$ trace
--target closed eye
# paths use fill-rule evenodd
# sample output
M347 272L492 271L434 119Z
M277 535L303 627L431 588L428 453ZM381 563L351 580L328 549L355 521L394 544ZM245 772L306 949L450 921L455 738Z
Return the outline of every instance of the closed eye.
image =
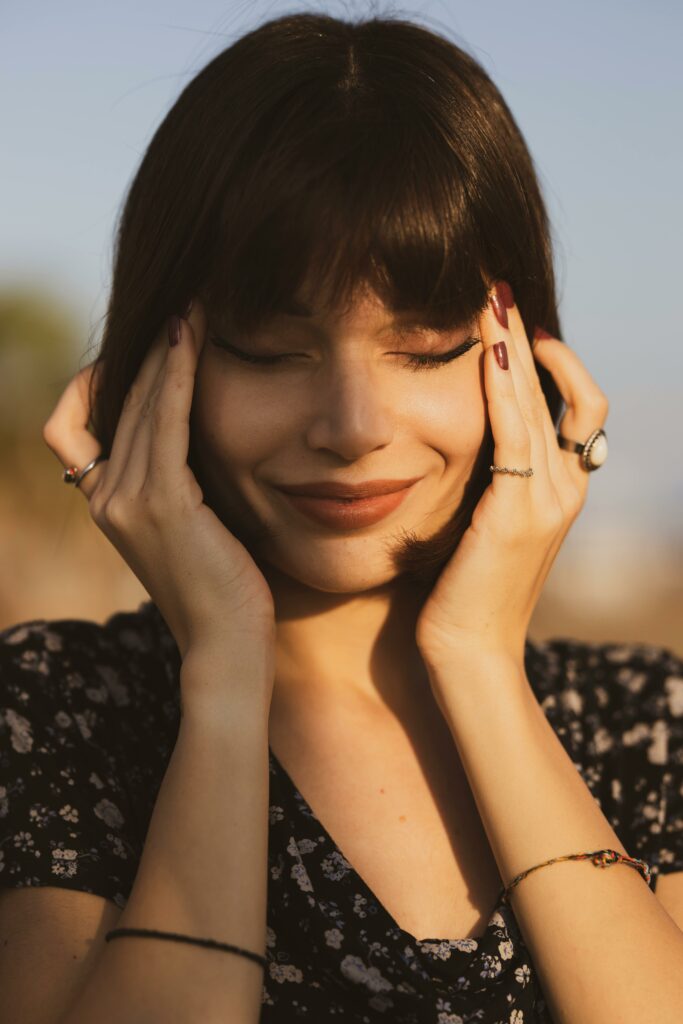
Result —
M443 353L429 354L403 353L396 353L406 358L408 366L412 369L437 368L446 365L465 353L475 345L481 342L480 338L470 337L455 348ZM271 366L282 363L296 355L295 353L266 356L260 356L244 352L223 339L215 335L209 335L210 341L216 346L229 352L242 361L261 366Z

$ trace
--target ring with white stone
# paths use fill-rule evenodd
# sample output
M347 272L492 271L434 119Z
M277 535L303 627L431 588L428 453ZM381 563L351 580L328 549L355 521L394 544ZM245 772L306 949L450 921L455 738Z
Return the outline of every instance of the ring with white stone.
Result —
M605 432L601 427L592 432L584 444L580 444L565 437L558 433L557 437L559 446L566 450L578 453L581 457L582 463L587 472L594 471L604 464L608 454L607 437Z

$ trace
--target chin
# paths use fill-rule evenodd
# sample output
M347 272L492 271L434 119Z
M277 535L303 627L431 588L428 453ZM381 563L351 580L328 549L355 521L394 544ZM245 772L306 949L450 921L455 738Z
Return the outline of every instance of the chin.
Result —
M346 550L343 545L327 557L316 549L301 552L301 557L297 558L297 546L291 545L285 556L278 553L264 554L258 559L259 565L267 579L269 566L311 589L330 594L355 594L387 586L397 579L399 573L379 544L373 553L366 549L362 554L350 544Z
M322 539L294 538L291 533L279 539L271 534L263 543L248 547L249 551L266 578L273 569L306 587L326 594L353 595L386 587L399 581L423 599L430 593L441 571L457 545L453 532L453 524L450 520L429 537L421 538L414 532L403 528L381 535L358 537L334 537Z

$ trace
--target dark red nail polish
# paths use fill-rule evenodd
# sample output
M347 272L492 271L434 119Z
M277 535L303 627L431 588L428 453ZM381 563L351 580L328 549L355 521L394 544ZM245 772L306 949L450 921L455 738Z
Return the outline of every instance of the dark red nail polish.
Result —
M497 293L497 287L493 289L491 296L491 305L498 321L502 327L507 328L508 326L508 322L507 313L505 307Z
M493 348L498 363L502 370L506 370L509 368L508 355L505 341L494 344Z
M507 309L512 307L514 303L513 293L509 284L503 280L496 283L492 292L491 301L494 312L501 326L505 328L509 328Z
M515 301L511 286L506 280L500 280L497 284L498 294L505 306L505 307L510 308L513 306Z
M169 319L168 329L169 345L172 347L176 346L180 340L180 318L174 313Z
M552 335L540 327L536 327L534 333L534 338L542 339L552 338Z

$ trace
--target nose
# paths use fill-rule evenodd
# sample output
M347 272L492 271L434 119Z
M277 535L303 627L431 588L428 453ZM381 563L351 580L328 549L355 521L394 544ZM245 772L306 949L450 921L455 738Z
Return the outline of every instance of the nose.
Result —
M329 364L324 383L320 381L313 415L307 429L307 440L310 448L316 450L325 448L338 454L346 460L355 460L367 453L390 443L395 427L395 418L383 392L365 359L347 357Z

